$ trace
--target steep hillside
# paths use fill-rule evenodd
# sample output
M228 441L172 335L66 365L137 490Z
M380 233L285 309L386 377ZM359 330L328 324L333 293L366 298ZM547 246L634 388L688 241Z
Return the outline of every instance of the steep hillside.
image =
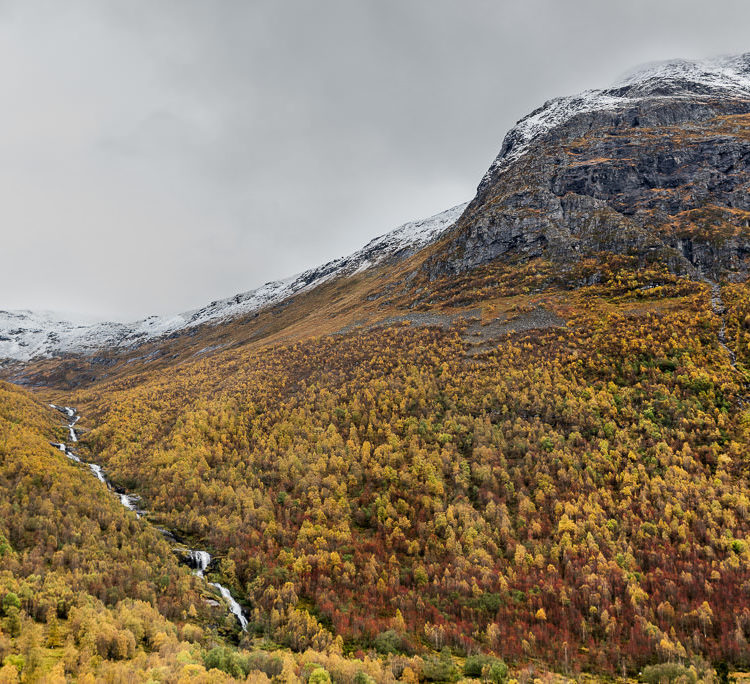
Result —
M132 484L166 523L204 540L209 549L228 555L225 579L252 607L252 630L282 639L286 622L270 619L279 582L292 581L296 596L353 649L373 647L395 625L398 650L448 646L459 651L486 649L518 662L532 655L561 668L582 666L615 672L692 654L745 665L750 634L750 532L746 508L750 495L746 479L748 420L744 407L744 378L719 340L721 322L712 312L708 287L679 282L645 290L635 274L618 271L602 286L484 302L487 310L503 306L506 328L460 324L450 328L397 326L257 352L237 351L157 374L134 387L119 382L85 391L75 398L90 405L91 431L83 440L99 450L114 478ZM729 321L747 317L747 292L732 310Z
M704 63L676 62L644 68L612 88L549 102L514 127L472 201L406 235L384 238L355 257L278 288L256 309L256 294L213 305L166 337L7 365L5 375L33 386L45 400L80 408L80 455L102 465L113 485L139 496L151 524L164 526L218 559L210 571L239 601L248 620L247 642L327 653L337 681L348 681L362 665L340 659L340 652L357 657L378 681L456 679L456 657L486 654L466 664L468 674L504 681L500 656L519 672L540 663L559 672L631 675L656 664L691 681L711 664L750 668L750 390L750 290L748 286L750 149L749 55Z
M58 684L65 682L184 681L203 683L245 681L250 674L253 681L268 682L272 676L288 682L305 681L322 666L338 681L352 681L357 676L380 682L392 682L408 668L413 674L433 671L457 673L456 664L414 657L383 660L343 658L338 642L309 614L286 609L286 637L302 655L266 642L253 644L214 590L216 573L195 557L212 560L204 551L188 557L173 535L152 524L134 496L113 494L99 464L86 464L75 440L62 449L49 442L76 438L77 428L63 427L59 410L74 419L74 409L56 409L34 401L27 393L0 382L0 682L39 682ZM288 602L295 594L290 585L283 587L279 599ZM218 561L224 571L226 559L212 559Z
M202 661L200 646L206 625L218 614L201 598L206 588L176 559L169 545L154 528L135 518L90 472L49 444L50 440L63 438L56 411L38 404L27 395L0 382L0 657L2 681L16 681L16 673L23 675L23 681L65 681L61 678L95 672L102 676L116 677L124 672L143 674L166 667L176 669ZM183 650L183 663L178 664L174 657Z

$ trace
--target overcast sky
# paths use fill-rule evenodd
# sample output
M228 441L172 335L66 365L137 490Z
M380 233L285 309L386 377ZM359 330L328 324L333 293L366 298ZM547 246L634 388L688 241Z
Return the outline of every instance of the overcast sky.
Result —
M675 57L695 58L750 50L750 2L711 0L515 0L337 0L0 0L0 270L0 308L62 310L126 319L193 308L348 253L407 220L428 216L470 198L513 123L548 98L607 85L638 63Z

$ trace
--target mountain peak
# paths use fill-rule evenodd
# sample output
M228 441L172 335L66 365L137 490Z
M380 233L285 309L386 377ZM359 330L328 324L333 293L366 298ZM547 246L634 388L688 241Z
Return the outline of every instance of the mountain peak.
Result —
M480 188L490 180L494 174L506 168L526 153L532 143L579 115L600 111L616 111L636 106L639 100L651 98L687 98L701 96L750 99L750 52L739 55L719 57L705 60L693 60L679 59L644 64L627 73L609 88L588 90L578 94L551 99L522 119L510 130L503 142L502 149L482 180Z
M610 87L551 100L518 122L504 138L502 149L480 183L477 193L445 245L425 263L430 278L469 270L502 257L551 259L564 273L586 258L604 254L626 255L641 265L658 261L674 272L700 278L743 280L750 271L750 63L750 53L701 61L677 60L641 66Z
M616 91L623 90L629 97L644 96L668 96L702 94L719 95L727 95L735 93L743 97L750 96L750 52L738 55L723 56L700 60L675 59L642 64L623 75L609 90Z

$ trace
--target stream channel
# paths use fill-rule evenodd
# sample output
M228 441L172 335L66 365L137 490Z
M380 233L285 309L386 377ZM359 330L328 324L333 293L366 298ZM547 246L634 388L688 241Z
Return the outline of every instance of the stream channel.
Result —
M137 518L145 518L148 512L138 507L139 496L120 491L109 482L100 466L94 463L84 463L74 450L73 445L79 441L75 427L80 417L74 408L50 404L51 408L60 412L66 417L69 439L69 443L53 443L51 444L63 452L70 460L88 467L91 472L100 482L117 496L121 504L129 510L134 512ZM205 578L205 573L212 561L212 557L207 551L199 549L187 549L185 557L195 575L201 578ZM241 607L232 595L228 588L216 582L207 582L212 587L219 593L226 603L230 612L237 618L243 631L247 630L248 622ZM179 543L177 535L173 532L165 528L155 527L159 533L166 537L171 542Z

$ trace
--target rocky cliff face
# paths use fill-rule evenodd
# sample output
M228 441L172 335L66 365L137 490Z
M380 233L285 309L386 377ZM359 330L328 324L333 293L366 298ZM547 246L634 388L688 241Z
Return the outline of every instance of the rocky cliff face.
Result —
M431 278L465 271L499 258L548 258L565 267L588 255L606 253L631 254L643 263L657 259L666 262L673 271L700 277L737 280L746 278L750 267L750 53L701 63L680 61L642 68L610 89L550 101L517 124L507 135L499 155L479 185L477 195L444 241L443 249L425 264Z

